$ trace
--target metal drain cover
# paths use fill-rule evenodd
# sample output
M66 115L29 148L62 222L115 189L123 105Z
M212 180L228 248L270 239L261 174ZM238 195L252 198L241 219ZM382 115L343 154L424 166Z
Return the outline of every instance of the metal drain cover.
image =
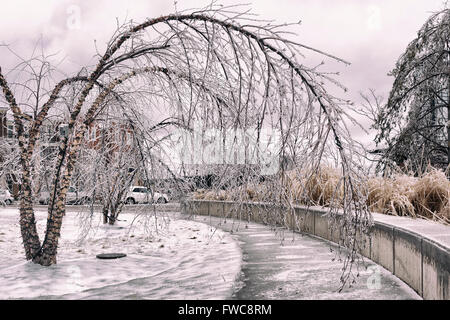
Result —
M122 253L105 253L103 254L99 254L95 256L99 259L116 259L126 257L126 254Z

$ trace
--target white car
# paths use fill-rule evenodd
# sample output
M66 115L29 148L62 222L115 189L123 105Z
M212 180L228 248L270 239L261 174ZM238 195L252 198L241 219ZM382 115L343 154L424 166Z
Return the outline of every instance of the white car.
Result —
M69 187L67 192L66 199L66 203L69 204L86 204L90 202L91 200L90 196L86 193L84 192L78 191L73 187ZM42 191L40 194L39 199L39 203L42 204L47 205L49 202L50 197L50 193L47 191Z
M0 189L0 203L4 203L4 204L8 205L12 204L14 200L9 191L7 190Z
M143 203L167 203L168 201L168 197L166 194L162 193L154 192L153 194L153 198L152 200L151 192L148 188L141 186L132 186L129 191L126 198L125 202L128 204Z

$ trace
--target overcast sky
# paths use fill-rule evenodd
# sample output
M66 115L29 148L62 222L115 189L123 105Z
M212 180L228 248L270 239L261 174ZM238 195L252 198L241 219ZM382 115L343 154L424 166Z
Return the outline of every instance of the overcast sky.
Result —
M443 8L443 0L254 0L251 4L253 12L259 14L261 18L273 20L280 23L302 21L301 26L297 28L297 41L340 57L350 62L351 66L337 65L325 66L332 71L340 71L339 79L350 91L341 95L359 103L359 92L372 88L385 97L388 95L393 79L386 74L394 67L396 61L430 14ZM92 57L95 53L94 40L102 53L102 46L111 36L116 24L116 17L121 21L129 19L139 22L149 17L154 17L174 12L174 1L156 0L133 0L129 1L111 0L42 0L38 1L26 0L0 0L1 5L0 34L0 43L5 43L25 57L30 55L37 41L41 39L47 54L54 53L65 59L60 68L69 73L77 72L81 66L94 63ZM201 7L206 5L211 1L189 0L178 0L176 4L178 10ZM0 65L5 69L12 66L16 58L4 49L0 49ZM219 1L223 4L248 3L245 1ZM357 133L363 138L363 133Z

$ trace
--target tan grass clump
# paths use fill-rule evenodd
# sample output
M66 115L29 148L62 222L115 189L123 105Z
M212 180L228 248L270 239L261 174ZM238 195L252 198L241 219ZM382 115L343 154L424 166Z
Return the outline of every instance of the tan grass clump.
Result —
M370 210L376 212L393 215L419 217L435 220L446 223L450 223L450 207L449 203L450 187L450 182L442 171L430 167L421 177L415 177L403 174L398 174L390 178L375 177L368 180L368 187L369 191L368 198L368 205Z
M370 211L392 215L418 217L435 220L444 223L450 224L450 182L444 172L430 167L426 172L419 177L399 173L389 178L383 177L372 177L367 180L367 184L359 187L367 191L367 204ZM282 177L282 181L273 181L236 187L229 190L211 191L200 189L194 194L194 199L267 202L279 200L280 196L284 199L294 203L312 205L331 206L338 206L343 194L342 176L337 169L326 167L321 167L315 172L310 169L296 169L286 172Z
M199 189L194 192L193 197L194 199L199 200L205 199L206 190L204 189Z
M450 195L448 195L447 198L447 203L439 213L439 215L438 216L442 217L445 223L450 224Z
M223 201L228 200L228 195L226 191L225 190L221 190L217 191L212 190L210 191L205 192L203 199L206 200L218 200Z
M386 178L376 177L368 179L368 200L367 204L370 210L386 214L402 216L416 216L415 209L410 200L413 193L414 193L413 188L416 178L405 175L396 175L392 178Z
M255 202L262 201L270 201L271 194L268 190L267 185L263 183L259 184L251 184L243 186L236 187L229 191L229 200L240 201L251 201Z
M342 198L343 194L343 186L340 182L342 178L342 176L338 170L334 168L326 167L320 167L317 173L313 173L310 178L306 180L306 188L309 196L313 203L318 205L327 206L335 204L336 200Z
M328 167L320 167L315 173L312 169L300 170L299 169L290 171L286 174L286 184L285 182L286 193L296 202L304 204L328 206L335 203L333 202L342 197L343 191L343 187L341 183L342 176L337 169Z
M431 219L441 218L450 222L449 204L450 182L445 175L445 173L436 169L430 169L427 173L417 180L414 186L414 192L410 200L414 206L417 215Z

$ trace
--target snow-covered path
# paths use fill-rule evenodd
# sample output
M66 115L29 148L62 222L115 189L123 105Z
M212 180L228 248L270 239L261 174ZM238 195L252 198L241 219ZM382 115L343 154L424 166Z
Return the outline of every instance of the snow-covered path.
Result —
M0 208L0 299L190 299L223 299L231 296L235 280L238 276L242 258L240 249L236 241L227 233L201 223L170 218L164 213L158 213L158 220L151 215L141 215L131 224L135 215L127 213L121 215L117 226L103 226L98 219L91 220L93 228L85 234L84 241L80 242L79 232L88 230L79 221L86 221L87 215L69 211L64 219L57 266L43 267L25 261L18 222L18 210L14 208ZM94 255L105 252L122 252L128 254L125 258L114 260L98 260ZM44 231L46 220L46 213L42 211L36 213L40 234ZM157 224L158 232L154 231Z
M332 260L336 255L330 251L330 243L320 239L293 233L280 229L275 232L268 226L229 220L225 224L222 219L200 216L193 217L175 212L156 212L156 219L154 214L140 214L134 222L136 207L128 207L129 212L121 215L117 226L103 226L99 218L86 225L88 213L77 213L70 206L63 225L57 266L43 267L25 262L18 223L18 210L13 208L0 209L0 299L231 299L420 299L415 292L383 268L367 260L368 269L362 266L359 279L353 287L338 293L340 271L342 263ZM115 260L100 260L95 258L96 254L106 252L125 252L127 257ZM37 211L38 227L42 235L46 221L46 212Z
M378 299L387 300L421 299L417 293L396 277L392 275L389 271L369 260L356 264L353 269L359 268L359 276L351 288L346 287L343 291L339 292L342 263L336 253L337 249L336 245L319 238L292 232L282 228L275 230L268 226L229 219L223 219L212 217L183 215L195 221L203 222L232 233L234 238L239 241L243 254L242 275L240 283L241 288L233 293L232 299L277 299L288 300L292 299L337 300L343 299L348 300L374 300Z

